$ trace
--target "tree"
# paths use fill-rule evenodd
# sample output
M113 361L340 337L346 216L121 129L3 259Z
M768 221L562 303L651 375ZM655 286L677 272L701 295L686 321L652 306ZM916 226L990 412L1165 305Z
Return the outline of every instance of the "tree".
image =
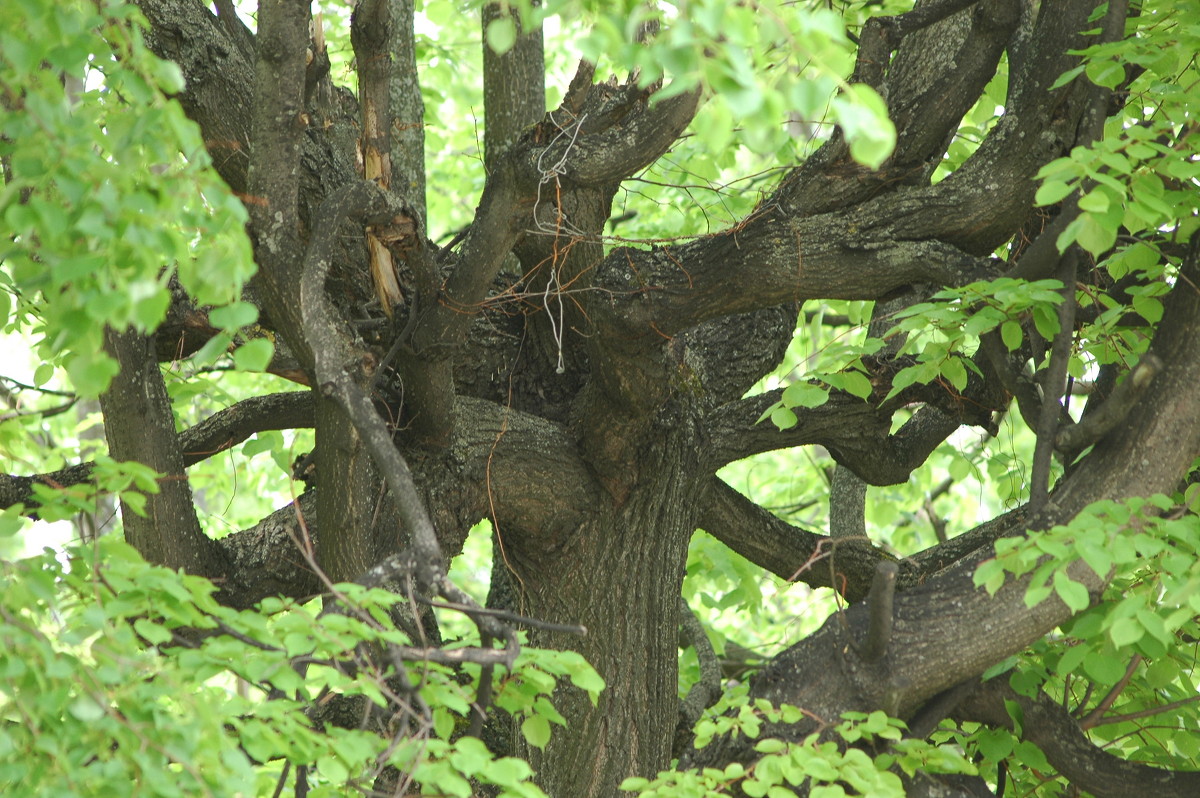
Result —
M1200 450L1200 246L1194 55L1200 19L1183 1L846 3L841 14L778 3L726 5L486 4L482 12L482 175L471 178L472 154L445 153L475 129L455 49L423 26L463 36L456 7L370 0L324 21L304 3L261 3L252 33L230 1L145 0L46 7L12 1L5 16L24 21L1 38L5 333L38 335L36 386L60 379L73 397L99 396L108 447L101 456L41 451L32 435L52 408L14 405L4 436L12 472L0 478L4 533L11 541L28 517L63 518L118 494L125 545L109 536L56 555L6 560L2 782L88 795L134 778L148 794L374 790L569 796L642 794L987 795L1011 778L1029 794L1196 794L1197 490L1190 476ZM681 600L687 566L736 562L712 541L688 546L699 528L767 572L836 594L837 612L805 638L758 664L747 689L727 695L710 641ZM286 506L221 538L202 528L198 468L252 436L253 490L287 492L292 469L308 486ZM770 513L717 474L729 463L819 445L798 492L828 507L827 535ZM495 554L485 609L447 573L473 525L490 520ZM923 499L940 541L872 528L888 495ZM587 56L559 83L562 50L542 43L547 18ZM966 427L996 436L1004 423L1012 464L967 443ZM313 428L316 447L292 460L279 430ZM974 500L997 516L947 531L935 498L961 523ZM213 374L232 367L227 402L215 411ZM718 198L732 218L713 224L699 195ZM695 650L680 700L680 636ZM712 187L761 168L751 190ZM263 692L233 696L230 675ZM802 379L762 383L800 365ZM38 389L8 379L8 396Z

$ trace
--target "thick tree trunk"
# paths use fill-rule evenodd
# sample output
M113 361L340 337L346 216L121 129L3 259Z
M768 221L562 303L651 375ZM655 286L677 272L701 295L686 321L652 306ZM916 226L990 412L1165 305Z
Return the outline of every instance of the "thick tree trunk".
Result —
M690 423L663 432L658 445L649 451L646 475L619 506L609 497L570 537L535 551L523 549L516 534L510 535L509 558L519 585L523 611L540 619L586 625L588 632L583 638L534 631L531 642L537 646L574 649L583 654L607 682L595 709L583 692L571 687L561 688L554 701L569 723L566 728L556 727L544 751L520 741L516 749L534 765L540 785L552 796L614 796L621 781L630 776L651 776L668 765L677 713L678 606L688 541L695 526L701 483L696 476L696 447Z

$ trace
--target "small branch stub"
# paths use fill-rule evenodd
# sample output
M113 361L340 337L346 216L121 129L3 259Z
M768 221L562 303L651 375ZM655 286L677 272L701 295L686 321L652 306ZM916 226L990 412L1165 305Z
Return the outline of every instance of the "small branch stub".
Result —
M867 601L869 622L866 640L857 653L866 664L876 664L886 655L892 633L893 625L893 603L898 567L896 563L891 561L881 561L876 568Z

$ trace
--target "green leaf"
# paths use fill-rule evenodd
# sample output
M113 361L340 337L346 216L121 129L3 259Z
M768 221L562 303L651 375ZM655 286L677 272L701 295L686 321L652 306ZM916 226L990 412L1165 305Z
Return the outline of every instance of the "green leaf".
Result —
M1089 61L1086 66L1086 72L1089 79L1094 83L1105 88L1115 89L1125 80L1125 71L1121 64L1115 61L1105 59Z
M787 742L776 738L768 738L759 741L754 745L754 750L760 753L767 754L772 754L779 753L787 749Z
M1055 591L1065 604L1074 612L1081 612L1090 605L1090 597L1085 586L1070 579L1063 570L1059 570L1054 573L1053 580Z
M870 397L873 387L869 378L861 372L854 370L848 370L838 375L840 379L841 388L852 395L864 400Z
M516 42L517 32L515 21L511 17L504 15L489 22L486 31L486 40L489 47L496 53L502 55L512 49Z
M92 723L99 720L105 716L105 709L101 706L90 696L80 696L70 703L69 708L70 714L77 719L85 723Z
M258 318L258 308L249 302L239 301L221 307L215 308L209 313L209 321L214 326L229 330L234 330L254 323Z
M1040 186L1035 194L1035 204L1042 206L1052 205L1061 201L1074 191L1074 184L1055 180L1047 180Z
M1134 295L1131 300L1134 310L1148 322L1152 324L1156 323L1161 320L1163 313L1163 308L1161 302L1156 298L1143 295Z
M1006 347L1010 352L1016 350L1021 346L1023 339L1023 331L1019 323L1012 320L1007 320L1001 325L1000 332L1001 338Z
M784 390L781 400L784 406L790 408L800 407L813 408L825 404L828 399L828 391L818 385L806 382L794 382Z
M599 694L605 689L605 680L588 664L586 667L572 670L569 675L570 680L575 686L588 692L593 705L597 703Z
M40 387L45 385L53 377L55 370L53 363L41 363L34 372L33 381L34 385Z
M791 410L785 407L778 407L770 412L771 421L781 430L786 430L795 426L798 422L796 414Z
M946 360L942 363L940 373L960 392L965 391L968 380L968 375L961 359L955 357Z
M975 743L980 753L990 761L998 762L1007 758L1014 749L1015 741L1011 733L1002 729L983 729L975 736Z
M106 391L112 379L120 371L117 362L101 351L78 352L66 362L66 371L77 393L84 397L96 397Z
M1089 213L1084 213L1076 220L1079 224L1076 239L1079 245L1095 256L1099 257L1112 248L1115 243L1119 225L1115 223L1108 223Z
M835 119L841 127L850 146L851 155L856 161L872 168L878 168L891 155L896 139L896 130L887 113L886 103L874 89L865 84L852 84L842 96L834 98L831 106Z
M1109 196L1106 191L1099 189L1094 189L1081 197L1078 202L1079 208L1084 211L1099 213L1103 213L1107 211L1110 205Z
M525 718L521 724L521 731L526 740L535 747L544 750L551 736L551 729L549 721L544 717L533 715Z
M1047 761L1043 752L1033 743L1026 741L1019 741L1014 747L1014 755L1024 766L1036 770L1048 772L1052 772L1053 768Z
M234 364L239 370L249 372L263 372L270 363L274 355L274 344L266 338L257 338L249 341L236 349L233 353Z
M1105 684L1115 684L1123 675L1127 664L1113 654L1096 652L1093 656L1086 658L1083 663L1083 668L1086 674L1098 682Z
M1059 330L1059 321L1055 309L1039 305L1033 308L1032 311L1035 327L1040 335L1047 340L1052 340Z

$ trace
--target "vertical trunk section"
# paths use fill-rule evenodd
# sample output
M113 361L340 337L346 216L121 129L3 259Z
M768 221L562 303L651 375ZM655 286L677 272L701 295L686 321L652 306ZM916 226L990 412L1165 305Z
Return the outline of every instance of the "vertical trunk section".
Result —
M392 72L389 84L392 133L390 147L394 187L406 197L420 218L420 229L426 229L426 190L424 118L425 110L420 87L416 56L414 22L414 0L390 0L392 11L392 26L388 45L392 60Z
M145 516L138 515L122 500L121 508L126 540L138 550L147 561L173 568L183 568L193 574L212 575L217 548L200 528L175 429L173 412L157 362L153 340L148 336L132 330L121 332L105 329L105 350L119 363L120 371L100 399L110 454L115 460L140 462L162 474L159 493L146 496Z
M523 31L516 8L503 9L497 2L485 6L482 13L483 49L484 106L485 110L484 145L485 164L490 172L496 159L518 136L524 128L538 121L545 114L544 61L542 30ZM516 28L517 38L513 48L499 55L486 43L488 25L508 14Z
M541 619L587 626L585 638L534 631L530 641L540 647L573 649L583 654L607 682L595 708L583 692L567 685L555 694L555 704L569 722L566 728L556 727L544 751L531 747L514 731L518 756L526 757L536 769L538 782L549 795L576 798L616 797L620 782L630 776L650 776L668 766L677 713L678 606L688 541L694 528L698 494L690 436L672 435L655 449L656 461L643 472L653 475L635 488L620 507L599 508L590 521L560 546L542 544L538 550L522 550L513 533L509 560L516 570L522 611Z

